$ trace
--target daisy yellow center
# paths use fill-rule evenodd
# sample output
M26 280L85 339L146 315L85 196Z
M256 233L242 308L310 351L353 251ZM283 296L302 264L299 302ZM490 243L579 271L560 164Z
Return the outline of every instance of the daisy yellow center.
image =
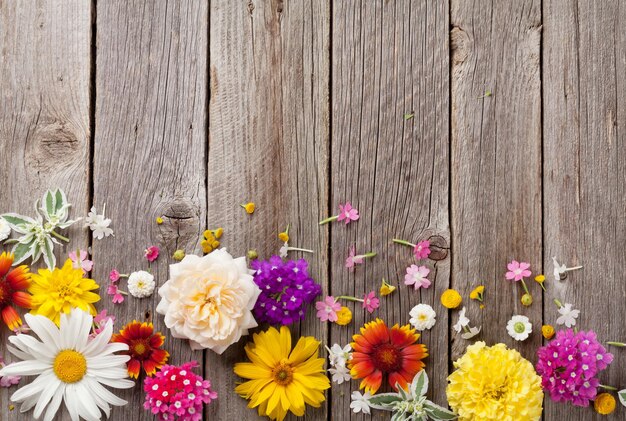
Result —
M285 386L289 385L293 379L293 373L294 371L290 364L284 360L277 364L272 371L272 375L275 382L280 385Z
M522 333L525 331L525 327L524 323L520 322L518 322L514 324L514 329L516 333Z
M377 368L384 372L391 372L395 371L399 369L401 365L401 356L399 350L394 346L390 344L380 344L375 350L373 354L373 362L376 367Z
M81 380L87 372L87 361L83 355L73 350L62 350L57 355L53 364L53 370L57 377L64 383L75 383Z

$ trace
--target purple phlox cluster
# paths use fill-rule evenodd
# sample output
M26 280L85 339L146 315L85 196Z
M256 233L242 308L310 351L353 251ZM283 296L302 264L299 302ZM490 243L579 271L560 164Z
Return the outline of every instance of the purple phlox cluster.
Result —
M305 259L293 260L283 260L278 256L272 256L268 261L253 260L250 267L255 270L254 281L262 291L254 307L253 312L258 323L266 322L273 325L288 325L303 319L308 305L312 303L321 292L321 287L308 274L308 263Z
M144 408L151 411L160 421L167 420L179 420L198 421L202 419L203 405L209 403L217 398L217 393L212 390L210 381L204 379L191 370L199 365L195 360L179 366L165 365L152 377L147 377L144 381L144 389L146 396Z
M570 401L573 405L586 407L596 397L599 381L596 376L612 362L613 356L598 342L595 332L591 331L575 333L570 329L557 332L556 337L545 346L541 347L538 351L538 360L536 368L538 373L542 378L542 387L554 401Z

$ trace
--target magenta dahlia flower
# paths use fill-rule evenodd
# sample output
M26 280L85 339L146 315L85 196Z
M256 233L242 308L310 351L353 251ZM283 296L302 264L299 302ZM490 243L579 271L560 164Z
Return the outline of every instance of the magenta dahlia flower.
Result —
M538 351L538 361L536 367L537 372L542 378L542 386L545 392L556 402L564 401L573 403L573 405L585 407L595 399L599 382L596 376L612 362L613 356L598 342L595 332L591 331L575 333L570 329L557 332L556 337L545 346L541 347Z

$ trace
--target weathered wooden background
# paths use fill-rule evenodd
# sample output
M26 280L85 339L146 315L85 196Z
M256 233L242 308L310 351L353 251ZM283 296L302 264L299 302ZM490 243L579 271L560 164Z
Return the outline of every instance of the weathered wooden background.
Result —
M106 295L107 274L113 266L127 272L148 267L141 251L148 245L159 244L164 254L151 268L161 285L168 278L168 257L178 248L196 252L204 227L224 227L223 245L237 256L254 247L265 257L279 250L276 234L289 223L293 245L313 248L312 272L327 293L358 295L379 287L382 276L400 284L405 268L414 260L409 249L391 244L391 238L434 239L447 257L432 263L434 286L419 293L402 286L371 316L356 308L354 324L344 328L319 323L312 313L294 333L314 335L325 343L346 343L362 323L377 315L391 322L407 323L411 306L424 301L439 311L437 325L422 336L431 351L427 364L433 399L443 404L450 363L468 345L450 330L457 317L437 304L440 293L452 285L466 296L477 283L486 284L486 309L468 302L469 317L482 327L481 340L512 345L532 360L543 339L537 332L523 344L513 343L504 326L512 314L528 314L538 332L540 324L556 322L555 297L581 308L580 327L597 331L601 340L624 340L626 235L626 75L626 5L618 0L473 0L210 0L162 1L0 0L0 201L0 211L31 212L33 200L49 187L64 187L74 205L73 215L84 215L93 204L114 220L115 237L96 242L80 226L72 230L69 249L91 247L103 299L99 307L112 309L120 321L150 318L163 330L163 318L153 315L158 296L113 307ZM256 416L234 392L233 364L242 359L243 341L221 356L191 351L184 341L167 340L175 364L196 358L221 395L206 411L206 420L252 419ZM520 291L504 280L505 264L514 258L530 261L534 271L552 271L551 257L586 267L560 283L549 281L546 295L533 282L534 304L528 309L519 304ZM323 408L306 412L309 419L365 419L350 413L349 395L358 382L333 387ZM321 226L316 223L347 199L353 202L363 215L357 224ZM545 420L596 420L593 411L545 401ZM140 386L125 394L131 405L113 411L112 420L147 420ZM615 363L600 378L606 384L626 388L626 351L617 351ZM342 265L351 244L380 254L350 274ZM9 390L0 390L0 420L30 419L9 408ZM254 216L245 215L238 205L251 199L259 206ZM153 223L158 215L166 217L163 226ZM626 412L622 407L613 418L624 419Z

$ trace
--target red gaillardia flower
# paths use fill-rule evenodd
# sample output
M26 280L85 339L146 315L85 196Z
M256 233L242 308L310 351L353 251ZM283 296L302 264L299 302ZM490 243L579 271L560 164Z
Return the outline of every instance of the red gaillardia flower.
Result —
M159 348L164 344L164 337L160 332L154 333L153 323L142 323L135 320L123 327L119 334L113 334L111 342L117 342L127 344L130 349L126 352L121 352L131 357L127 364L129 376L132 378L138 378L142 365L145 372L149 377L156 373L157 368L161 368L167 361L169 357L169 352Z
M13 305L27 309L32 308L31 296L28 292L24 291L30 287L31 281L29 267L24 265L11 269L14 259L14 255L9 253L3 252L0 256L0 313L5 324L12 330L16 329L23 324L19 315Z
M353 335L353 341L351 345L353 349L352 358L349 362L350 373L354 379L363 379L359 387L372 394L376 393L381 386L384 375L389 383L395 391L397 383L405 390L417 373L423 369L425 365L421 360L428 356L426 345L416 343L420 336L409 324L401 327L397 324L389 329L383 320L377 319L364 325L360 330L361 334Z

